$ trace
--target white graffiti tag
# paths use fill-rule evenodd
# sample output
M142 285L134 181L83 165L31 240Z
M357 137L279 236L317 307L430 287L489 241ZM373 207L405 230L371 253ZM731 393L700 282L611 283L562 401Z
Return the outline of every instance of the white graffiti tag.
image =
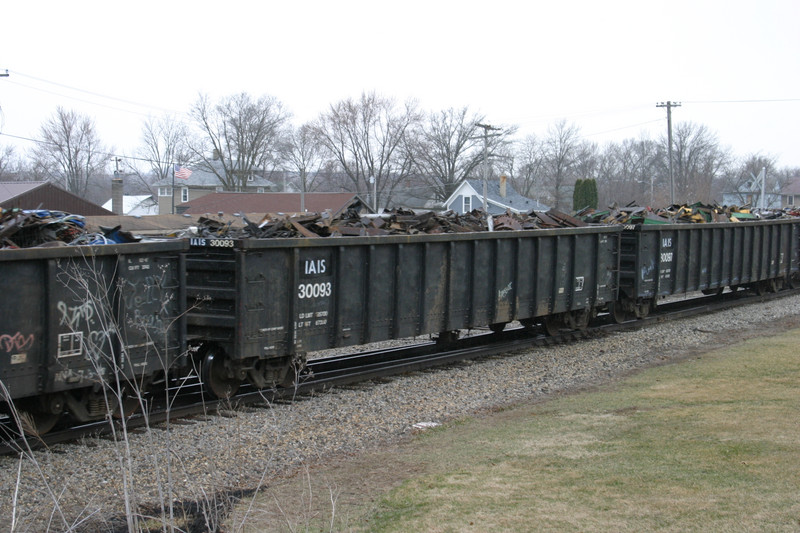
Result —
M78 329L83 321L87 325L91 325L94 321L94 308L89 301L80 305L70 307L63 301L57 302L57 308L61 313L60 325L65 325L73 330Z

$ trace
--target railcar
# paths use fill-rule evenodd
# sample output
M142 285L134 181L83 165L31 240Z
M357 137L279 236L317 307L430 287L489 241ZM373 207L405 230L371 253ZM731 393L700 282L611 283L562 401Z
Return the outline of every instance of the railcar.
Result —
M138 396L152 381L162 379L183 351L182 313L185 299L182 286L184 241L0 250L0 291L3 295L2 319L0 323L0 409L10 413L10 406L15 405L30 433L41 434L51 429L65 411L80 422L104 418L109 411L122 413L138 405Z
M625 226L620 242L619 298L611 307L616 321L646 316L661 298L698 291L708 294L721 293L726 286L732 289L747 288L759 292L774 291L791 282L798 272L798 243L800 239L800 218L739 222L688 224L642 224Z
M187 340L202 369L205 387L221 398L233 393L245 379L257 387L290 383L306 352L428 334L449 338L454 331L484 326L499 330L514 319L528 325L541 323L552 333L562 327L584 328L591 317L615 299L620 226L598 226L581 228L405 236L227 240L194 238L187 256Z
M194 239L130 244L0 250L0 288L5 296L0 327L0 409L9 412L12 404L23 412L31 433L45 433L66 413L81 422L129 412L151 383L189 375L198 367L205 390L218 397L231 396L244 381L262 387L293 384L308 352L421 335L453 340L459 330L486 327L499 332L512 320L527 326L541 325L551 335L564 328L581 329L599 312L608 309L617 321L646 316L660 298L694 292L717 293L726 287L773 291L797 278L800 235L800 219L755 222L584 227L538 230L402 236L269 239Z

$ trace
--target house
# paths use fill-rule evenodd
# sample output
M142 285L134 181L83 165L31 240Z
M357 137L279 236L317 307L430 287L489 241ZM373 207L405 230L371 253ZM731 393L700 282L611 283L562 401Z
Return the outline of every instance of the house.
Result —
M800 177L796 177L780 187L776 184L771 187L767 185L764 196L765 200L764 207L768 209L778 209L793 206L800 202ZM762 208L761 199L761 180L757 178L746 182L736 191L723 193L723 205L749 205L755 208Z
M191 168L191 174L185 179L170 176L154 184L158 191L157 201L159 214L168 214L173 213L174 207L180 204L192 201L211 193L224 191L224 187L215 173L207 169ZM246 178L246 192L261 193L277 190L277 184L255 173ZM220 161L213 161L212 164L220 175L224 172Z
M132 216L150 216L158 214L158 204L152 195L124 195L122 198L122 211L121 215ZM113 212L113 199L109 199L103 206L103 208Z
M500 214L509 210L515 213L522 213L532 211L548 211L549 207L519 194L508 181L504 175L499 179L487 180L487 189L486 194L487 208L488 214ZM456 189L445 202L444 208L460 214L467 213L475 209L483 209L484 192L483 187L483 180L475 179L468 179L461 182Z
M797 206L800 202L800 176L793 179L782 188L780 193L781 201L780 206L783 208L790 206Z
M359 212L372 212L367 203L357 194L348 192L334 193L319 192L311 193L253 193L231 192L219 192L208 194L188 202L182 203L176 206L176 213L194 215L225 213L300 213L304 212L317 213L329 210L335 215L347 209L355 209Z
M112 212L79 196L64 190L49 182L17 181L19 182L0 182L0 207L7 209L16 208L30 210L42 209L62 211L67 213L88 216L111 215Z
M431 197L428 187L409 187L407 188L397 188L392 194L386 206L387 209L403 208L415 210L422 210L429 211L442 209L442 204Z

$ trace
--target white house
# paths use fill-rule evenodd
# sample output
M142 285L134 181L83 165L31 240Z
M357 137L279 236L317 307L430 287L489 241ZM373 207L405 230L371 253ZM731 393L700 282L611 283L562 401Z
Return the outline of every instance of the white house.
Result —
M549 207L536 201L519 194L508 181L504 175L499 179L487 180L487 210L489 214L500 214L509 210L515 213L524 213L532 210L539 211L548 211ZM444 204L445 209L461 214L467 213L475 209L483 209L483 179L471 180L462 181Z

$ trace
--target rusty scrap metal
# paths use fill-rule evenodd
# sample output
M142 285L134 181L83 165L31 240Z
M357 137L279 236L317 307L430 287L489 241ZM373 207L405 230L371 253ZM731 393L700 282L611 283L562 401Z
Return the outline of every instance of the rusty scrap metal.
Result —
M716 204L704 204L699 202L692 204L671 206L657 209L629 204L623 208L613 204L607 211L588 213L583 215L582 219L587 222L603 224L663 224L686 223L739 222L743 220L773 219L777 218L794 217L800 215L795 208L755 211L748 206L720 206Z
M483 211L477 209L463 215L452 211L437 213L432 211L420 212L399 208L376 215L365 215L349 209L335 218L330 211L316 214L293 215L287 214L268 214L256 223L243 216L241 228L231 221L225 222L206 217L199 218L196 233L200 237L253 238L321 238L332 237L437 234L490 231L489 219ZM579 227L589 225L585 220L554 210L544 212L515 213L510 211L490 217L492 231L515 231L564 227Z
M118 227L100 227L100 232L89 232L86 228L85 217L52 210L24 210L16 208L8 209L1 208L0 213L0 248L5 249L75 245L88 245L137 242L141 239Z

